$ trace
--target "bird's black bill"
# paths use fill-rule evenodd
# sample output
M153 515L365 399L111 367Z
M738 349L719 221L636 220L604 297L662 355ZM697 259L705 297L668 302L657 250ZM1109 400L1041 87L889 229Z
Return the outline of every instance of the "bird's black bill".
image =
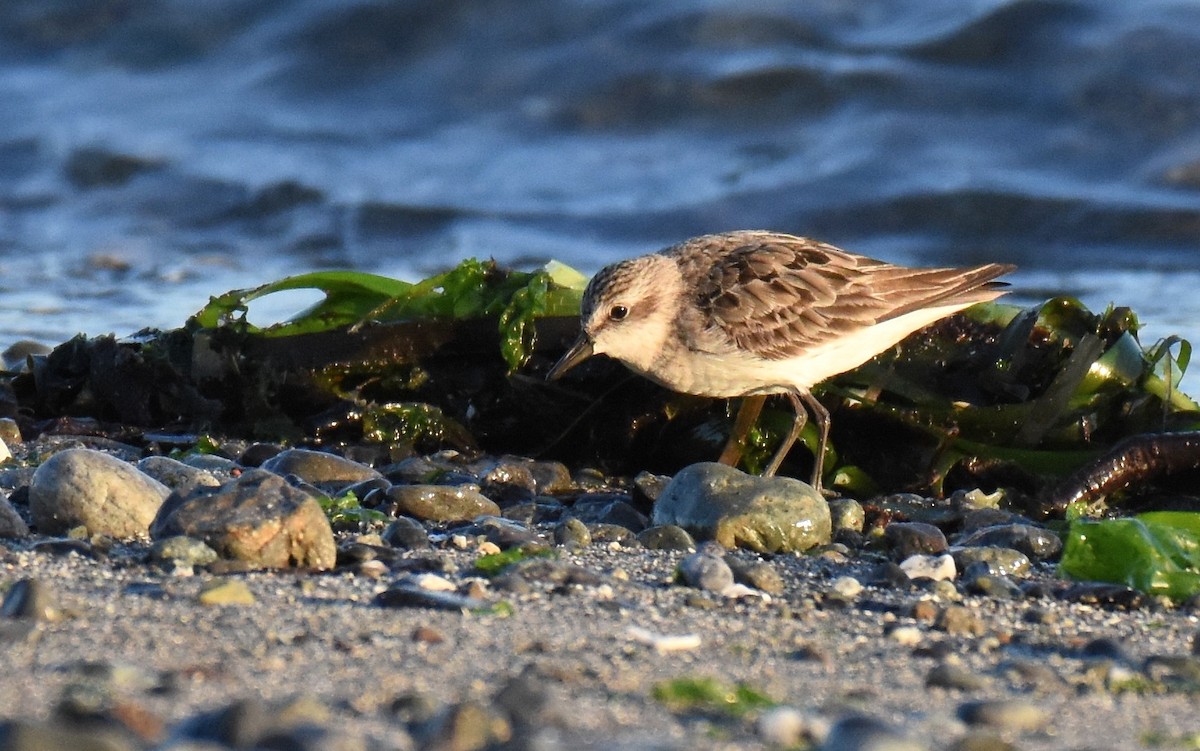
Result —
M547 380L555 380L593 354L593 344L586 334L581 334L579 338L551 369L547 376Z

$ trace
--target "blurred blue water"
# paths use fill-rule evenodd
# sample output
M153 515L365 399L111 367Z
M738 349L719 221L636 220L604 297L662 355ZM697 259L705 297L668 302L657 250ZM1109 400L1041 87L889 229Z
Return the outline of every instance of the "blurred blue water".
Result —
M1189 1L811 0L804 2L641 0L216 0L10 0L0 6L0 345L26 335L55 343L78 331L127 333L147 325L176 326L212 294L316 267L349 266L415 278L472 255L527 268L554 257L586 270L702 232L754 227L813 235L855 251L908 263L1016 262L1018 300L1033 301L1064 290L1100 309L1112 300L1139 310L1150 338L1176 332L1200 340L1200 268L1200 5Z

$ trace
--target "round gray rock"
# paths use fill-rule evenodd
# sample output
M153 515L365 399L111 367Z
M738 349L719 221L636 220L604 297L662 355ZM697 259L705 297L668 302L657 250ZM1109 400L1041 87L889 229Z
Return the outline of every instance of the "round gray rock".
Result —
M18 538L27 536L31 531L7 498L0 497L0 538Z
M306 481L315 485L349 484L383 476L379 472L372 468L330 453L305 449L288 449L277 454L263 463L260 468L281 475L295 475Z
M38 468L32 479L29 492L29 501L33 520L39 531L46 534L58 534L80 525L85 526L91 534L101 534L120 539L127 539L145 535L159 509L171 490L126 462L99 451L81 448L64 450L52 456Z
M475 489L467 486L413 485L407 486L394 486L387 492L388 498L395 502L398 512L425 521L467 521L483 515L498 516L502 513L499 506Z
M703 539L714 539L727 548L744 547L760 552L797 552L830 541L831 523L829 507L824 498L806 483L787 477L755 477L723 464L699 463L685 468L678 473L663 491L653 509L652 524L676 524Z
M198 487L219 487L223 482L210 471L195 467L165 456L150 456L139 461L136 466L139 470L162 483L172 490L185 494Z

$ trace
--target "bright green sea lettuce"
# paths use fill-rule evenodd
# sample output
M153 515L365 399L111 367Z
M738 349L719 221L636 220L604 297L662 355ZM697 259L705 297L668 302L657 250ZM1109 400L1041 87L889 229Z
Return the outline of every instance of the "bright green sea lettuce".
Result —
M1200 512L1147 512L1136 517L1104 520L1076 520L1070 523L1060 564L1060 573L1078 580L1089 580L1123 584L1153 595L1160 595L1183 601L1200 591Z

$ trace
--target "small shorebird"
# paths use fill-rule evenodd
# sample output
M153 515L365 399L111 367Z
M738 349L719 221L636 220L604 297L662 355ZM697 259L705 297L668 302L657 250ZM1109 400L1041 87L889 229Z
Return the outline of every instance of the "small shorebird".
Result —
M727 398L781 393L788 396L796 413L793 426L762 475L773 475L797 439L811 409L821 435L811 482L819 492L830 419L828 410L810 393L813 385L864 363L916 331L959 310L1003 295L1005 284L992 280L1016 268L1003 263L961 268L907 268L856 255L817 241L768 231L739 231L693 238L659 252L615 263L599 271L587 285L581 305L581 336L548 373L553 380L593 354L606 354L666 388L694 395Z

